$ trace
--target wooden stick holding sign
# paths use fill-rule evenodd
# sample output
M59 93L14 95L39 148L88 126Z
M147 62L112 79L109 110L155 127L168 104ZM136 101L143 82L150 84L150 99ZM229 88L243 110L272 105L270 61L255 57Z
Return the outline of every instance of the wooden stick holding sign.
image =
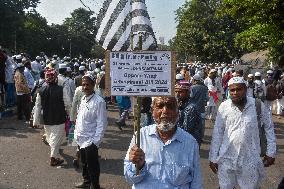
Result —
M137 129L136 132L136 144L139 149L140 147L140 135L141 123L140 125L141 117L141 98L139 95L137 98L137 106L136 113L137 111L136 116L137 116L136 121L136 127L133 127ZM139 39L138 43L139 47L139 50L142 50L142 35L139 35ZM139 175L140 174L140 170L137 168L137 164L136 167L136 175Z

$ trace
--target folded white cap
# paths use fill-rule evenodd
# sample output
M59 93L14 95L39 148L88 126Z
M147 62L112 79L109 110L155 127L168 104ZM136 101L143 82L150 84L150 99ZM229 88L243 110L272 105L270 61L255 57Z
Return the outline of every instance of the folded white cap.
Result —
M59 69L67 68L67 65L65 64L59 64Z
M79 69L80 71L84 71L85 70L85 66L80 66Z
M261 76L261 73L260 72L256 72L255 75L256 77Z
M243 77L234 77L230 79L228 83L228 87L229 86L233 84L245 84L246 82Z
M176 80L183 80L184 78L185 77L181 74L176 74Z
M16 59L20 60L21 59L23 58L22 55L16 55Z
M248 74L248 78L253 78L253 74Z
M208 72L211 73L217 72L216 71L216 69L212 69Z

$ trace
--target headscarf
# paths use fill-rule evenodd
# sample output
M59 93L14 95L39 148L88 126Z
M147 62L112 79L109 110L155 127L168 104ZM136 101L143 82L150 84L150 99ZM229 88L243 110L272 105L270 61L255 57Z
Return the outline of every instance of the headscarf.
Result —
M54 68L50 68L46 70L45 73L45 79L48 84L52 83L56 83L57 79L57 73L55 69Z

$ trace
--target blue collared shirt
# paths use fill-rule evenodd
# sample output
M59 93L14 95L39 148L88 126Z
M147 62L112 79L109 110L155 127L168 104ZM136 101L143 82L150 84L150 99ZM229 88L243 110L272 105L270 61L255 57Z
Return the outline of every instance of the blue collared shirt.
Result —
M180 128L177 128L176 132L172 138L165 143L160 138L156 130L156 124L141 128L140 147L145 152L145 165L141 170L139 175L136 175L136 169L134 164L129 161L128 155L131 148L135 142L133 137L124 162L124 174L128 183L132 184L132 189L202 189L202 178L200 166L199 147L195 139L185 131Z

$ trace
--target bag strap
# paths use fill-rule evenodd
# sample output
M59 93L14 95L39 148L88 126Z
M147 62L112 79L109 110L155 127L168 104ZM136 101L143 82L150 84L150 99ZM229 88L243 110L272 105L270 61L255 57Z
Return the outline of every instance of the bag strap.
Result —
M259 130L261 127L261 119L260 121L261 115L261 100L256 98L255 100L255 104L257 116L258 126Z

